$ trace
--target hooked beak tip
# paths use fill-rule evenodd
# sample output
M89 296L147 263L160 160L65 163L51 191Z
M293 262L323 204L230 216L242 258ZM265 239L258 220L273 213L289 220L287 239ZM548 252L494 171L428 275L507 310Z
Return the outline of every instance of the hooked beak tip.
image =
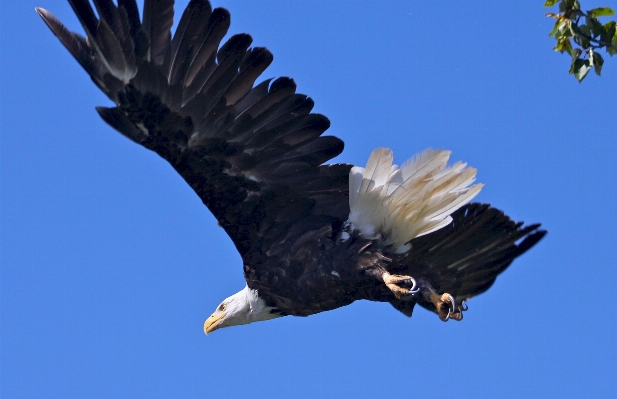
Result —
M225 314L223 314L216 316L213 313L204 323L204 333L207 335L212 332L219 328L219 325L222 319L224 318Z

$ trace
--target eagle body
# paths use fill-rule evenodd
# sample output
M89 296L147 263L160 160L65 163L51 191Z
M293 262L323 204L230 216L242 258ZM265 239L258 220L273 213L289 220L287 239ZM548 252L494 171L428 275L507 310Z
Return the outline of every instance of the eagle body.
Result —
M223 301L206 322L205 331L288 315L305 316L342 307L360 299L389 303L409 317L416 303L438 314L441 320L461 319L465 300L486 291L513 260L535 245L545 234L538 224L515 223L501 211L485 204L470 203L483 185L472 185L477 171L461 162L448 166L449 150L425 150L400 166L392 164L392 152L386 149L374 150L364 168L347 164L325 164L343 151L343 140L323 134L331 124L325 116L312 113L313 99L296 92L296 82L286 77L255 83L274 58L266 48L251 47L252 39L248 34L236 34L220 45L231 23L228 10L212 8L208 0L190 0L173 35L174 0L145 0L141 18L135 0L92 0L68 0L85 30L86 37L68 30L49 12L37 7L38 14L115 106L96 108L103 120L130 140L162 156L199 196L231 239L242 258L246 287Z
M271 258L267 267L253 268L244 266L248 286L256 290L269 306L273 306L282 315L306 316L348 305L357 300L362 299L387 302L392 299L392 294L379 278L387 268L389 260L379 250L371 247L371 241L361 239L344 241L332 239L332 230L325 228L301 237L292 244L284 256Z

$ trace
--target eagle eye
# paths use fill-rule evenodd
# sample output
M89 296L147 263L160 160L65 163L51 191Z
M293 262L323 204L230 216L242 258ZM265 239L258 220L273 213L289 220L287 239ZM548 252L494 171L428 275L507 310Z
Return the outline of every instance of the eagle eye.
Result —
M225 311L226 307L226 306L225 304L221 304L219 307L219 311Z

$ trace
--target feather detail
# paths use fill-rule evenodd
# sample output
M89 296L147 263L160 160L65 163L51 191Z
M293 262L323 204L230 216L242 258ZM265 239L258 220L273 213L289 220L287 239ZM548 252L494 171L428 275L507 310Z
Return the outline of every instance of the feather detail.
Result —
M174 0L145 0L144 5L142 29L143 28L149 40L150 45L148 50L147 59L157 65L162 65L166 52L171 40L171 28L173 24L174 10Z
M395 252L400 253L407 251L410 247L408 243L414 238L431 233L446 226L452 221L451 214L472 200L482 188L482 184L470 185L475 179L477 169L468 167L465 163L458 162L448 168L447 164L451 151L428 149L405 162L400 168L393 164L392 150L381 148L375 150L369 158L366 168L352 167L349 177L349 200L350 210L349 219L352 229L357 230L365 238L383 241L384 245L393 247Z

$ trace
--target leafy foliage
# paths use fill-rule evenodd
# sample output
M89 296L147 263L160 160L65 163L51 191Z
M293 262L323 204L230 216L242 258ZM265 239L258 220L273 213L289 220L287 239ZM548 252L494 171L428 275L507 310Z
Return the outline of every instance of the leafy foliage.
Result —
M611 57L617 53L617 43L616 22L612 21L602 24L597 17L602 17L615 15L615 11L607 7L599 7L586 11L582 11L578 0L546 0L544 7L552 7L559 3L559 13L547 13L546 16L556 20L554 27L549 35L557 40L554 50L562 53L567 52L571 57L570 73L580 82L584 79L593 67L595 74L600 75L604 61L598 50L604 49Z

